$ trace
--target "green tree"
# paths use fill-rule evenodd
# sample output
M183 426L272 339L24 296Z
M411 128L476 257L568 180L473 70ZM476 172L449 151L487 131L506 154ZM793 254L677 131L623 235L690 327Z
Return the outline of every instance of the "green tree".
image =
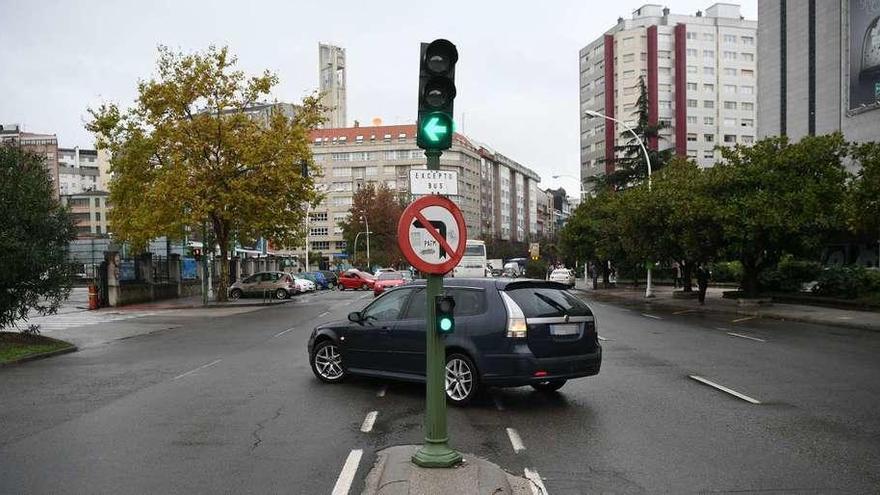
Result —
M587 197L575 210L559 234L559 250L563 257L580 261L586 263L593 262L601 272L606 286L609 281L608 262L625 263L629 262L629 255L622 240L621 229L621 195L608 189L599 191L596 196Z
M715 201L715 224L720 230L725 251L729 258L740 260L743 268L742 290L750 296L760 292L759 277L762 271L776 264L784 253L807 257L818 252L829 234L841 230L845 224L843 203L847 173L842 163L848 153L848 146L839 133L825 136L807 137L792 145L785 137L766 138L749 147L722 148L722 162L706 171L707 195Z
M0 227L0 252L5 260L0 274L0 328L6 327L20 319L26 319L31 309L42 315L54 313L70 292L73 271L66 259L68 244L75 236L75 229L67 209L60 205L55 195L51 178L45 168L42 158L13 146L0 146L0 204L4 217Z
M358 264L366 265L366 234L361 235L356 247L355 242L358 233L367 233L366 223L370 226L370 260L372 264L385 267L402 265L404 261L399 249L397 239L397 229L399 220L405 206L404 200L384 184L377 185L367 184L354 193L349 216L339 224L343 231L347 252L355 258ZM364 267L370 271L372 267Z
M618 157L614 159L615 169L611 174L595 176L592 181L597 189L608 188L618 190L643 182L648 175L648 166L639 139L645 145L651 164L652 172L656 172L665 166L672 157L672 149L657 150L650 143L661 140L660 131L668 126L663 121L653 125L649 121L649 97L644 80L641 76L638 80L639 97L636 105L637 109L633 114L637 119L636 126L632 128L638 139L625 129L620 134L625 143L614 147L615 153ZM609 120L605 125L614 125Z
M269 97L271 89L278 84L278 78L268 71L250 78L236 68L237 60L225 47L192 54L175 53L160 46L156 78L138 83L138 96L133 107L124 112L112 103L91 111L93 119L86 127L97 135L98 146L111 151L110 201L114 207L110 215L116 236L142 248L152 238L163 235L178 239L187 228L199 233L205 225L211 231L210 241L218 245L224 261L234 239L265 237L275 245L290 246L303 244L306 205L319 200L312 177L317 171L310 153L308 132L320 122L320 106L315 96L306 97L292 118L277 110L262 122L246 112L249 107ZM225 301L229 275L228 263L223 262L216 297ZM303 163L311 167L313 174L301 175Z
M872 237L877 236L880 231L880 143L872 142L852 146L851 158L861 166L849 189L846 202L849 226L854 232Z

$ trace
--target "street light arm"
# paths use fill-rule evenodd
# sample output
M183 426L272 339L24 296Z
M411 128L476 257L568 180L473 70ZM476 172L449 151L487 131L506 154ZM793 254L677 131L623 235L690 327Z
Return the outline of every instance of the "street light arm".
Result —
M621 125L636 139L645 157L648 175L648 189L651 190L652 181L651 177L652 173L652 168L650 158L647 150L642 140L630 126L623 122L613 117L592 111L587 111L586 113L591 116L597 117L601 117Z

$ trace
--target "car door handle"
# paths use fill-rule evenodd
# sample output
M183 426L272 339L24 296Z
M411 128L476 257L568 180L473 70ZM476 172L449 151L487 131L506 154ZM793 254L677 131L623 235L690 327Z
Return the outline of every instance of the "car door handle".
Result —
M391 327L387 326L382 326L384 327L380 327L379 332L385 334L389 334L391 331Z

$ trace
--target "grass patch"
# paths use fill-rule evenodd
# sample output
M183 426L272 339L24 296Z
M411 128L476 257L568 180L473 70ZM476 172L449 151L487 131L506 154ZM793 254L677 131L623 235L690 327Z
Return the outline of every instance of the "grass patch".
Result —
M16 332L0 332L0 364L6 363L30 356L67 348L73 346L70 343L63 341L37 335L29 335Z

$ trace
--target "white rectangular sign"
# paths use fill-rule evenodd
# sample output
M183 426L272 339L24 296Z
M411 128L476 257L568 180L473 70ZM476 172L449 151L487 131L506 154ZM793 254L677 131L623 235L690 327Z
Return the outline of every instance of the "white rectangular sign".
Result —
M438 170L410 169L410 193L418 195L458 195L458 173L454 171Z

